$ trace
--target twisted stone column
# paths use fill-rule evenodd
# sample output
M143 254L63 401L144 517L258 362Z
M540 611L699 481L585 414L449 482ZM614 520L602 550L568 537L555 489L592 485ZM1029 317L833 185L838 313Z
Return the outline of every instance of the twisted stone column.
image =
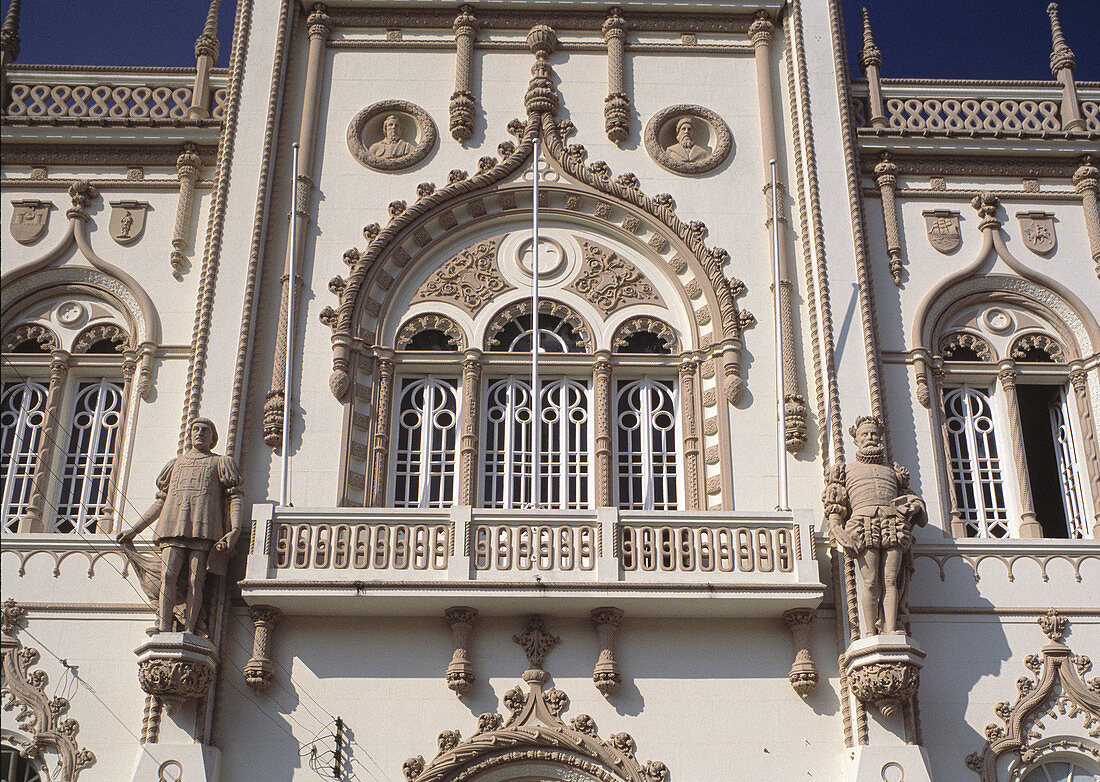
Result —
M950 521L950 533L953 538L968 538L968 531L958 506L958 501L950 468L951 458L946 419L944 392L945 369L941 358L937 358L932 370L932 381L935 403L931 405L933 421L933 431L938 441L941 453L939 472L941 485L946 487L946 493L948 501L948 513Z
M609 139L619 146L628 137L630 100L625 91L624 66L624 53L627 25L618 7L613 7L603 25L602 30L607 48L608 88L609 93L605 101L605 129Z
M194 144L187 143L176 160L177 176L180 183L180 188L173 234L170 261L174 277L180 278L185 262L184 253L187 249L187 239L191 222L195 189L195 185L202 165L202 161Z
M299 150L298 167L295 173L298 211L290 218L296 222L296 242L292 248L288 239L271 386L264 407L264 440L271 447L276 449L282 442L283 402L287 380L285 374L289 281L291 259L301 257L311 212L313 184L312 173L318 115L320 106L321 84L324 74L324 53L332 28L332 23L323 4L317 3L313 7L307 21L309 42L302 116L299 131ZM301 301L296 294L295 301Z
M455 90L450 99L450 127L453 138L461 143L472 137L476 99L472 91L472 59L473 47L478 29L478 22L469 5L462 5L453 23L456 45Z
M198 38L195 44L196 72L188 115L192 119L206 119L210 117L211 98L210 83L210 73L216 63L219 53L219 45L217 37L217 19L220 0L211 0L202 34Z
M394 378L394 362L392 356L386 355L377 359L378 377L375 408L376 414L374 425L369 506L378 507L383 505L385 496L389 465L390 425Z
M888 153L883 153L880 162L875 168L876 181L881 194L890 271L896 285L900 287L903 266L902 259L902 252L895 195L897 180L897 166L890 161Z
M621 684L623 678L620 667L615 658L614 645L615 636L624 616L623 611L612 607L605 607L592 610L590 616L597 631L599 651L598 659L593 672L593 680L597 688L603 695L608 696L615 692Z
M47 525L44 517L45 509L45 495L50 482L50 460L56 443L60 441L60 410L66 378L69 370L71 356L67 351L55 350L51 352L50 380L47 392L44 420L39 438L39 446L33 475L31 481L31 490L27 508L18 525L19 532L47 532Z
M1050 69L1055 78L1062 86L1061 118L1063 130L1072 132L1086 130L1085 123L1080 113L1074 78L1075 56L1067 44L1058 17L1058 7L1056 3L1050 3L1046 9L1050 19L1052 38L1052 52L1050 56Z
M1077 193L1081 195L1085 222L1095 273L1100 279L1100 206L1098 206L1098 186L1100 186L1100 169L1093 165L1091 156L1085 156L1072 178Z
M282 611L272 606L257 605L249 607L248 615L255 625L253 654L243 667L244 676L248 685L258 693L269 688L275 678L275 665L270 656L270 651L273 629L282 618Z
M867 76L869 92L869 115L868 120L872 128L888 128L888 122L883 111L883 100L879 72L882 62L881 52L875 44L866 8L861 10L863 41L862 49L859 53L859 64L861 71Z
M1029 538L1039 538L1043 536L1042 530L1036 518L1026 462L1016 388L1015 361L1008 359L1000 362L998 376L1006 401L1009 430L1018 485L1021 514L1020 537Z
M471 635L479 613L475 608L459 606L447 609L444 613L453 633L454 651L445 675L448 687L460 696L470 691L476 682L476 671L470 658L469 649Z
M783 620L792 633L796 651L795 658L788 677L792 687L799 696L806 698L816 688L819 678L818 670L812 658L810 646L810 631L817 612L813 609L792 609L783 613Z
M696 404L697 390L698 361L693 358L684 358L679 367L682 434L684 449L684 468L685 502L686 510L699 510L702 506L702 480L701 449L702 435L699 429Z
M611 507L613 503L611 490L612 482L611 474L612 444L611 426L612 412L611 373L610 353L601 350L596 353L596 359L593 365L594 416L595 432L595 477L596 507Z
M463 411L459 459L458 505L472 506L477 502L476 479L478 471L479 441L481 413L480 398L482 363L480 350L474 348L466 351L462 366L462 387Z

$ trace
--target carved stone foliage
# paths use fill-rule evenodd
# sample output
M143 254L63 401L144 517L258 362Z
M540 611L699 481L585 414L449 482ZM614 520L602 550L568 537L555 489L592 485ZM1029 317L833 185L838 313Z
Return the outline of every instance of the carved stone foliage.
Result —
M400 327L395 338L395 348L400 349L416 349L410 347L410 342L419 334L425 331L439 331L446 335L454 343L454 349L460 352L466 350L468 343L464 330L452 319L446 316L433 313L425 313L411 318Z
M138 656L138 679L142 690L165 704L169 713L175 712L185 700L197 699L206 695L213 681L216 667L217 653L214 645L204 638L187 633L160 632L134 651Z
M585 320L568 306L554 300L542 298L539 302L539 313L552 315L560 319L574 331L584 352L594 352L594 345L591 330ZM508 305L495 315L486 329L486 347L491 349L500 344L499 335L508 323L520 316L529 314L531 310L531 300L526 298Z
M939 353L946 359L962 358L962 351L971 351L978 356L979 361L992 362L994 358L993 350L988 341L979 335L961 331L945 335L940 341L938 348Z
M127 333L120 327L114 324L107 323L92 326L80 334L73 343L73 353L85 353L98 343L105 342L112 343L114 352L120 353L132 347Z
M506 722L497 712L479 715L477 732L463 742L459 731L444 731L438 738L439 753L426 765L421 755L404 762L403 771L408 782L433 782L471 780L494 770L515 777L555 780L598 780L602 782L667 782L669 773L664 763L652 760L643 765L635 756L633 739L626 733L611 734L606 740L600 738L597 725L589 715L581 714L566 723L561 717L568 703L566 693L556 689L543 690L547 675L538 669L523 674L529 689L525 694L518 685L504 696L504 705L511 713Z
M647 316L638 316L624 321L616 330L612 339L612 347L617 352L632 352L629 348L639 334L651 334L659 344L665 348L661 351L677 355L680 351L680 342L677 335L670 325L659 319Z
M389 99L375 103L359 112L352 121L347 132L347 142L350 153L360 162L373 170L392 171L407 169L422 161L435 147L438 135L435 123L427 112L415 104L400 99Z
M986 744L980 753L973 753L966 758L966 765L978 775L983 782L1007 782L998 776L999 760L1008 753L1014 756L1009 768L1014 772L1022 771L1049 752L1070 749L1100 760L1100 754L1093 739L1100 739L1100 677L1084 678L1092 669L1092 661L1083 655L1075 655L1062 639L1069 620L1054 609L1036 619L1049 641L1038 654L1027 655L1024 662L1031 675L1016 679L1017 695L1015 703L999 702L994 710L1003 725L992 723L985 727Z
M733 138L728 126L718 114L701 106L681 104L667 107L654 115L646 126L644 140L647 151L654 160L663 167L678 173L690 175L709 172L722 164L731 153L733 146Z
M531 668L535 670L541 670L547 654L559 641L559 637L546 632L544 621L541 616L534 616L529 619L523 634L513 636L513 641L524 650Z
M493 237L461 251L447 260L422 284L413 298L413 302L422 301L448 301L462 308L472 315L497 295L515 289L502 276L497 262L498 240Z
M13 742L25 757L46 762L50 756L55 756L58 762L52 773L55 779L76 782L81 771L95 763L95 755L88 749L79 747L77 740L79 725L76 720L65 716L71 706L65 697L47 695L48 676L44 670L30 670L40 659L39 650L23 646L14 634L17 627L23 620L24 610L10 597L0 610L0 645L2 649L2 682L0 686L0 699L4 711L15 710L14 722L22 732L32 737L25 742L13 737Z
M664 303L656 289L644 274L632 263L621 257L618 253L594 243L585 241L582 245L583 259L579 274L566 288L589 300L605 317L624 306L639 303L655 303L660 305Z
M886 718L892 716L902 704L916 694L919 686L919 668L910 664L894 662L881 662L866 665L852 670L848 675L849 685L856 698L861 702L874 704Z
M1051 362L1064 363L1066 359L1065 351L1059 341L1047 335L1039 333L1033 333L1018 337L1012 344L1009 354L1012 358L1019 360L1026 360L1033 350L1046 354Z
M57 336L46 326L39 324L22 324L5 334L0 345L2 352L12 352L26 343L31 342L37 344L43 353L48 353L59 348L59 342Z

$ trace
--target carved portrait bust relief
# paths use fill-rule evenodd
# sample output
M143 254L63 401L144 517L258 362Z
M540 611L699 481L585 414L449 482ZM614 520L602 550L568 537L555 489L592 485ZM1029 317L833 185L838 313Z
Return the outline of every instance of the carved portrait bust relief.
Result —
M667 107L653 116L646 127L644 138L646 148L652 158L663 167L675 172L688 175L706 173L718 167L728 158L732 149L732 135L726 123L715 113L701 106L684 104Z
M407 169L424 160L436 145L437 131L433 120L423 109L407 101L392 99L375 103L359 112L348 127L347 144L352 155L363 164L375 170L390 171Z

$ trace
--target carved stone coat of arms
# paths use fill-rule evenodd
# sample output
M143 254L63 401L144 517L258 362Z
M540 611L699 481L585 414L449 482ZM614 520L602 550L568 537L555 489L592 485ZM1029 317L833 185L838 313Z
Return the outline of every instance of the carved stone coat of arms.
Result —
M111 203L112 210L109 223L109 233L114 240L120 244L127 245L134 243L140 238L145 226L146 214L149 207L149 203L134 201L119 201Z
M959 227L959 213L948 210L923 211L929 243L938 251L945 254L952 252L961 245L961 235Z
M21 244L30 244L36 241L44 235L47 229L50 211L54 207L51 202L36 200L22 200L12 202L13 210L10 226L11 235Z
M1053 250L1056 243L1054 223L1054 215L1046 212L1025 212L1017 214L1023 241L1026 247L1037 254L1047 254Z

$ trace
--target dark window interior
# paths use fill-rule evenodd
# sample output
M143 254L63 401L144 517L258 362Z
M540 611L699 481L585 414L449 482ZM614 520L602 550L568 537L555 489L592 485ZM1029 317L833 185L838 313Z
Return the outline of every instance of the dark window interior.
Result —
M435 329L426 329L415 334L405 345L405 349L423 351L457 351L457 346L453 339L441 330Z
M983 361L974 349L964 346L956 346L951 349L949 353L945 350L944 355L944 359L951 361Z
M639 331L630 335L624 340L625 344L618 348L618 352L632 354L670 354L671 350L665 340L655 333L648 331Z
M1050 412L1052 405L1059 404L1058 386L1048 385L1018 385L1017 392L1022 435L1035 512L1046 538L1068 538L1068 524L1059 479Z

